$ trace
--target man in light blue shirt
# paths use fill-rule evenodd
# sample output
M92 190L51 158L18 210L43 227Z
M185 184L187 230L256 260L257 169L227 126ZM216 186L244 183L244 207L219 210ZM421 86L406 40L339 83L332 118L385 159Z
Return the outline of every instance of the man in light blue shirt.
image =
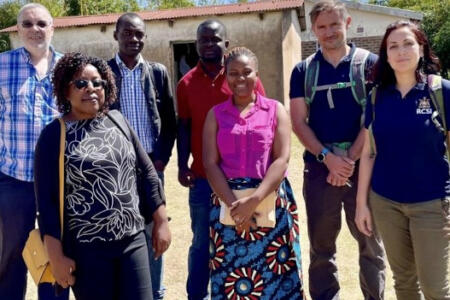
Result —
M17 24L18 34L24 45L23 47L0 54L0 299L24 299L26 288L26 268L21 255L28 233L34 228L36 213L33 180L34 148L41 131L49 122L59 115L52 93L51 70L61 56L50 45L53 34L53 23L51 15L45 7L40 4L31 3L22 7L17 18ZM53 299L53 290L47 295L40 291L41 299Z

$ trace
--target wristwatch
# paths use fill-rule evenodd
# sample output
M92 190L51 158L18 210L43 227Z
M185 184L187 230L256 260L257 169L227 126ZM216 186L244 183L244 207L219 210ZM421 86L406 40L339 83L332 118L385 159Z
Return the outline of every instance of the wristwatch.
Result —
M323 163L325 161L326 155L331 151L327 148L323 148L321 152L316 156L317 161L321 163Z

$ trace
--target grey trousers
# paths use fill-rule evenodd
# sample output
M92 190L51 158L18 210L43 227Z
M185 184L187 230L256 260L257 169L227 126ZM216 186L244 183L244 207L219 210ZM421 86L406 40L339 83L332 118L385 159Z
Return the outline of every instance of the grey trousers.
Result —
M398 300L450 300L449 270L450 240L450 213L448 200L437 199L432 201L408 204L404 204L392 201L371 191L369 195L369 199L375 223L385 245L387 257L393 273L396 295Z
M334 187L327 183L328 170L325 165L317 162L305 162L303 194L305 198L310 246L309 289L312 300L339 300L339 286L336 262L336 242L341 226L341 211L344 207L346 221L349 229L359 246L359 270L360 286L365 300L379 300L384 299L385 278L384 248L378 235L368 237L359 232L354 221L355 217L358 168L356 167L353 175L350 179L352 183L352 187L345 186L341 187Z

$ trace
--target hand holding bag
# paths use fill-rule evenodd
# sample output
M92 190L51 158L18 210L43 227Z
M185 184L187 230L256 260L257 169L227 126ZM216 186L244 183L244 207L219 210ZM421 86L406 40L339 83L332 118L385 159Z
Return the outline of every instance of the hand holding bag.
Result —
M276 224L276 217L275 210L277 195L276 191L273 191L266 197L261 201L255 210L256 216L255 214L256 223L258 227L267 227L274 228ZM220 214L220 222L225 225L230 225L234 226L236 225L230 214L230 208L221 200L219 200L221 205ZM236 197L238 199L249 196L255 192L256 188L246 188L248 189L235 190L231 190Z
M27 268L36 284L45 283L55 283L56 281L52 273L49 263L49 259L43 243L39 229L33 229L30 233L25 245L22 255ZM60 141L59 164L59 192L61 239L62 241L63 227L64 203L64 160L65 138L66 129L64 121L60 118L59 121L61 126Z

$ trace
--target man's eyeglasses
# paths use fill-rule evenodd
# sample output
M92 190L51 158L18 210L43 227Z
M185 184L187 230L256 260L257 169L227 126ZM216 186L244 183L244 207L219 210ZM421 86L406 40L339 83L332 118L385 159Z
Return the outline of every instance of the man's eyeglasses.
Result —
M102 80L98 79L92 80L78 79L71 82L75 85L75 87L80 90L87 88L90 81L92 84L93 88L97 89L100 88L104 88L106 85L106 80Z
M40 28L43 29L49 26L51 23L41 20L36 22L36 23L31 22L31 21L26 20L22 22L22 27L25 28L30 28L36 25Z

